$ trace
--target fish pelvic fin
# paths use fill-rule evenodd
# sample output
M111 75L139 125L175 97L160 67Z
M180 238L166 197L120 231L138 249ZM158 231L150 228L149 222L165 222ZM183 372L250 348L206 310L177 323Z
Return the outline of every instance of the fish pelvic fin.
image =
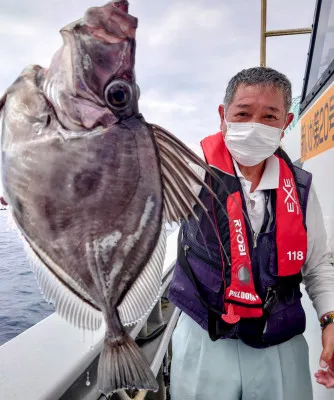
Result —
M148 362L143 354L132 338L127 333L123 332L120 336L115 337L111 337L106 334L104 342L104 347L101 353L98 366L98 388L103 394L108 395L123 389L127 390L130 389L158 391L159 387L157 382Z
M81 329L96 330L100 328L103 320L103 313L92 303L92 299L89 299L89 295L82 289L82 293L85 293L85 299L73 290L70 286L65 284L44 263L21 233L25 251L28 257L39 287L46 301L55 305L56 313L69 323Z

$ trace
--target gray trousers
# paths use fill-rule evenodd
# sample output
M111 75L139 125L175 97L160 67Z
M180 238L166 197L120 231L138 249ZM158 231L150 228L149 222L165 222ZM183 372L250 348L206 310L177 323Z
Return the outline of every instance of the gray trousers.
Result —
M313 400L312 387L308 357L308 346L304 337L300 335L282 344L263 349L255 349L245 344L240 340L230 339L211 341L207 332L188 316L182 312L172 338L172 347L171 384L170 388L171 400Z

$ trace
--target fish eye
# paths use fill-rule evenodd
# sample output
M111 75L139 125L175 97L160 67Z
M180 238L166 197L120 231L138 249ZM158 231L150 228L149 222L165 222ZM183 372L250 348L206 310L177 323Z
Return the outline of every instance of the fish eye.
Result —
M140 97L140 89L138 85L136 85L136 89L137 99L138 101Z
M105 92L105 99L107 104L110 108L117 109L122 109L126 107L132 98L132 88L128 82L120 80L116 80L118 81L113 81L106 87Z

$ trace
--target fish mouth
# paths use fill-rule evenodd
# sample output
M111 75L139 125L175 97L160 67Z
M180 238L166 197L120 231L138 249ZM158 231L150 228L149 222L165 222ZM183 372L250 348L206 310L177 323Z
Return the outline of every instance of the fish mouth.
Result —
M84 16L83 21L88 27L91 34L97 38L110 43L113 43L127 39L135 39L135 33L139 20L128 13L128 8L129 4L128 1L121 0L119 1L113 1L101 7L93 7L87 10Z
M112 2L114 5L114 7L116 7L120 9L124 12L128 13L129 2L126 0L115 0Z

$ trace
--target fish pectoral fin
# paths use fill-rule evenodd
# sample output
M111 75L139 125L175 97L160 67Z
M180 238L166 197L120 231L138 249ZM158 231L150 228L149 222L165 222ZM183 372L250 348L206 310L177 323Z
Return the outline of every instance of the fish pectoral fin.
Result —
M161 168L164 191L164 211L166 221L170 223L174 222L178 222L182 219L188 220L189 216L191 215L198 219L194 213L193 206L198 203L206 212L205 205L201 202L194 190L196 185L207 188L208 192L215 196L212 190L196 172L190 164L201 168L212 176L215 174L208 165L198 156L184 144L168 131L156 125L151 125L154 133L160 156L161 162Z
M162 178L164 190L164 208L165 218L169 223L178 222L182 219L188 221L190 216L194 218L197 222L203 239L203 234L200 229L198 216L193 209L194 205L199 205L208 219L219 244L224 248L219 234L210 216L206 207L200 199L194 188L198 185L205 189L213 198L222 211L229 220L230 218L225 207L211 187L194 170L204 169L208 176L221 184L226 192L235 203L235 198L226 184L211 167L183 143L172 134L163 128L157 125L151 124L160 154ZM251 228L251 223L247 214L240 205L236 203L240 209L249 227Z
M35 275L40 289L46 301L55 305L56 313L73 325L80 328L92 330L96 330L100 328L103 320L103 314L93 303L93 301L87 293L82 288L75 290L70 285L66 285L51 269L46 266L30 244L24 238L25 250L31 263L33 271Z
M148 262L139 276L126 294L120 305L117 308L121 322L125 326L132 325L137 323L150 313L160 297L162 288L161 283L166 247L166 241L167 237L165 227L163 226L156 246Z

